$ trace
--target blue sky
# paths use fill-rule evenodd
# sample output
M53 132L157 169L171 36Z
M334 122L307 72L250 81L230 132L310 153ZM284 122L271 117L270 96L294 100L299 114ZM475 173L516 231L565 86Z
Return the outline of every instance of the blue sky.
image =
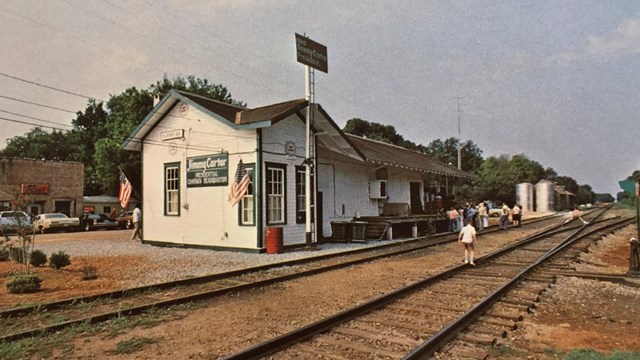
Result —
M195 75L226 86L234 97L254 107L304 96L304 66L296 62L294 32L303 34L328 47L329 73L316 73L316 99L341 127L352 117L393 126L407 139L425 145L435 139L457 136L457 97L461 97L461 140L473 140L486 156L522 154L601 193L618 193L618 181L640 168L640 145L637 115L640 111L640 1L305 1L283 0L261 1L239 0L200 1L102 0L5 1L0 2L0 73L103 100L132 86L145 88L165 75ZM0 146L4 146L6 139L29 131L32 126L5 120L10 119L67 129L74 114L8 99L19 99L73 111L84 110L88 99L55 91L0 75L0 119ZM34 118L61 124L46 123Z

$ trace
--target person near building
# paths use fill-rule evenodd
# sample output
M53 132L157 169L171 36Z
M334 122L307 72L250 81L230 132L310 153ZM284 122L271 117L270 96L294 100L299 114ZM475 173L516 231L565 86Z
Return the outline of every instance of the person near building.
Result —
M511 210L512 218L512 222L515 227L520 227L521 223L521 211L522 213L520 206L516 203L512 209Z
M458 210L458 223L457 228L459 232L464 226L464 216L466 209L466 207L462 204L461 203Z
M449 221L449 231L452 232L458 231L458 213L454 207L452 206L447 213L447 214Z
M501 230L507 230L508 228L509 219L510 213L510 209L505 202L504 204L503 202L501 217L500 215L499 224Z
M469 204L465 212L465 220L469 223L475 228L476 224L475 219L476 221L477 215L477 211L473 205L474 204Z
M572 212L570 213L570 217L566 220L563 223L564 226L566 224L573 220L578 219L583 222L584 225L588 224L588 222L584 220L581 216L582 215L582 211L576 206L574 206L574 208Z
M132 215L133 217L132 221L134 226L134 230L131 237L130 241L136 241L136 237L138 238L140 242L142 242L141 227L142 217L141 208L141 204L137 203L134 210Z
M487 209L483 202L481 202L480 204L479 202L477 214L478 218L477 225L478 223L477 229L479 230L483 230L485 226L486 228L488 225L488 214Z
M475 265L474 261L475 243L477 240L476 233L476 229L472 225L470 221L465 221L466 225L460 232L459 235L458 242L464 245L464 263L467 264Z

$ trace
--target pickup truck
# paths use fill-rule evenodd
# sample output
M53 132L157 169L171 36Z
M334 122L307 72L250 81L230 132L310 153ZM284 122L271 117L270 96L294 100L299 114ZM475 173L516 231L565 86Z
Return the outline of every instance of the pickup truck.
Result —
M0 214L0 235L2 235L14 233L18 233L21 228L30 232L32 231L32 223L30 218L25 212L19 211L2 211Z

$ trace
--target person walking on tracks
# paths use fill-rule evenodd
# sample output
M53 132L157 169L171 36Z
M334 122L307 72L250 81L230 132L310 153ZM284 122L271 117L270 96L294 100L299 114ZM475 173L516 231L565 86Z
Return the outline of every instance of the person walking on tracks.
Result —
M507 230L509 221L510 209L505 202L504 204L503 202L501 217L500 215L499 224L501 230Z
M576 206L574 206L574 210L570 213L570 217L562 223L564 225L568 223L573 220L578 219L582 221L585 225L589 223L580 216L582 215L582 211Z
M466 221L466 226L459 232L458 242L464 245L464 263L469 265L475 266L474 259L474 255L475 251L474 246L477 240L476 233L475 229L470 221Z
M488 212L484 202L480 202L478 206L478 213L477 211L478 217L478 230L482 230L486 227L488 227Z
M132 215L133 217L132 221L134 226L134 230L130 239L131 241L135 241L137 236L141 243L142 241L141 226L142 219L141 208L141 204L137 203L134 210Z
M516 203L512 209L511 211L512 217L512 222L515 227L520 227L521 225L521 221L522 211L520 206Z

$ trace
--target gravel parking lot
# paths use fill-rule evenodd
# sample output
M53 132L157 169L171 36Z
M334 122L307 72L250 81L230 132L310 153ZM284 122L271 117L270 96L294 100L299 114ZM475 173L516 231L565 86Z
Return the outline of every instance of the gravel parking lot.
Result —
M131 230L117 230L109 231L101 231L62 233L41 235L37 235L35 248L42 250L49 255L54 252L62 250L74 258L81 258L89 264L94 258L112 259L114 267L131 257L136 257L140 262L135 276L122 276L121 281L123 286L140 286L194 276L198 276L275 263L333 253L359 248L376 246L390 241L370 241L366 244L358 243L338 243L318 245L315 250L307 250L289 251L279 254L264 254L233 251L221 251L202 249L195 249L172 247L162 247L142 244L137 241L130 241ZM103 275L107 269L102 269Z

